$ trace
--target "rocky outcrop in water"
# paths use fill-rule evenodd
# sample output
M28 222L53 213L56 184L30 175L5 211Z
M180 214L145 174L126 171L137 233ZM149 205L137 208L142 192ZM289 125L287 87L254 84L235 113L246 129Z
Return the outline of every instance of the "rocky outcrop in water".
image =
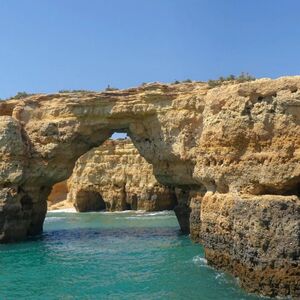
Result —
M300 251L299 238L299 223L300 217L299 200L298 196L265 195L257 196L230 194L224 195L216 193L212 195L206 195L202 200L200 240L206 250L206 257L211 265L229 272L240 278L242 286L251 292L263 291L265 295L271 296L290 294L299 297L299 285L300 281L299 264Z
M46 200L53 184L67 179L71 174L76 160L83 154L102 143L115 131L126 131L139 152L153 167L154 174L160 183L176 189L178 204L175 210L182 229L186 231L190 228L192 237L203 243L208 262L239 277L241 284L249 290L266 295L292 295L300 298L300 263L299 259L300 237L299 213L300 207L299 193L300 177L300 77L286 77L274 80L264 79L243 83L231 82L212 88L205 83L187 83L170 85L154 83L126 90L100 93L71 93L48 95L35 95L22 100L7 101L0 104L1 152L0 233L2 241L20 240L28 235L40 233L46 211Z

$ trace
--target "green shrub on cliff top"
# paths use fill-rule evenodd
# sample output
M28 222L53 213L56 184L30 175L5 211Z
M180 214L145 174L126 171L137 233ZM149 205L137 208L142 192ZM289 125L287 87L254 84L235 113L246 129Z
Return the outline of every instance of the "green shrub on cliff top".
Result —
M57 92L62 93L80 93L78 92L83 93L88 93L93 91L87 90L83 90L77 89L79 90L74 89L76 90L60 90Z
M184 80L180 80L182 81L176 80L173 82L171 83L173 84L188 83L192 83L194 82L190 79L186 79Z
M208 83L209 86L212 87L218 86L223 84L223 83L232 81L240 83L249 81L253 81L257 79L248 73L246 73L242 72L239 76L231 75L224 77L222 76L218 78L220 79L214 80L209 80Z
M24 92L19 92L14 96L9 99L22 99L27 97L30 96L34 95L35 94L31 94Z

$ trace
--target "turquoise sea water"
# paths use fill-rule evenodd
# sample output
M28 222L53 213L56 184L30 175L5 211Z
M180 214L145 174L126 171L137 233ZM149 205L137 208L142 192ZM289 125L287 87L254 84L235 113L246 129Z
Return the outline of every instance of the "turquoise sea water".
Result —
M206 264L201 246L192 243L188 237L180 234L177 221L172 212L147 213L136 212L114 213L80 213L49 212L45 222L44 233L40 238L18 244L0 245L0 299L181 299L210 299L214 300L235 299L261 299L256 296L248 295L240 289L232 277L216 271Z

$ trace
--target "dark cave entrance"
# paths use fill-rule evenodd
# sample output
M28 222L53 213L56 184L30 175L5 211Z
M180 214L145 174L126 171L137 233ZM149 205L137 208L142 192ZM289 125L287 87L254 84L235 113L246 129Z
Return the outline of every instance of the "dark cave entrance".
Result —
M101 211L106 209L106 205L100 193L95 191L85 190L81 190L77 193L76 198L77 198L75 202L74 201L74 205L79 212Z

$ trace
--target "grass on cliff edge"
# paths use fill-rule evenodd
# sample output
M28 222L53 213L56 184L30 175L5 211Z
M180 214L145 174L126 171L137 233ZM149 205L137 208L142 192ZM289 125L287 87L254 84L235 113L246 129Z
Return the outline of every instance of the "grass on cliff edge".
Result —
M242 72L241 74L237 76L233 75L230 75L226 77L221 76L219 79L215 80L208 80L208 85L211 87L215 87L227 82L235 82L239 83L256 80L256 78L248 73L246 73Z
M226 77L221 76L219 79L212 80L208 80L207 82L209 86L209 87L213 88L214 87L219 86L223 84L230 83L241 83L249 81L253 81L257 79L256 78L248 73L242 72L241 74L237 76L233 75L230 75ZM181 81L176 80L171 84L189 83L196 82L189 79Z
M239 83L256 80L256 78L248 73L246 73L242 72L241 74L237 76L233 75L230 75L226 77L221 76L219 79L213 80L208 80L208 86L212 88L226 83L235 82ZM3 100L19 99L23 99L30 96L35 95L31 93L22 92L18 92L16 95L9 98ZM77 89L79 90L59 90L58 93L87 93L92 92L94 91L88 90L83 90ZM170 84L191 83L195 82L190 79L185 79L187 80L179 81L177 80ZM106 91L115 91L120 89L113 87L112 88L109 84L105 90ZM146 84L147 83L143 83L142 86ZM0 97L0 101L2 100Z

